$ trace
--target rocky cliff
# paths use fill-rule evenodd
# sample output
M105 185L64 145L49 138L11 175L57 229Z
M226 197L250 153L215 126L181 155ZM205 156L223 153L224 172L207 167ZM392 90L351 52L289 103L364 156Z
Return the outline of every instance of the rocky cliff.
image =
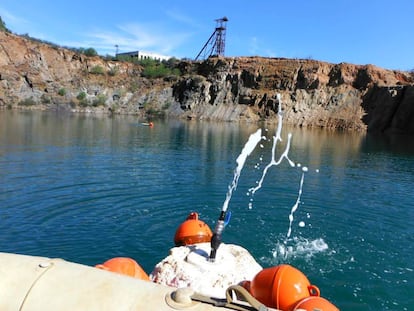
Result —
M328 128L366 130L382 132L386 131L414 133L414 92L413 77L410 73L382 69L371 65L359 66L348 64L333 64L311 60L275 59L251 57L253 58L210 59L202 63L187 64L182 71L189 75L173 85L174 95L184 111L197 117L222 118L229 120L247 119L256 120L261 119L274 120L278 108L277 93L282 94L284 117L287 122L300 126L312 126ZM226 111L223 107L230 107Z
M141 78L142 67L131 63L105 60L99 57L88 57L72 51L2 32L0 36L0 107L27 109L61 109L80 112L137 114L142 117L160 116L229 121L277 121L276 115L279 105L276 94L282 94L282 107L286 122L299 126L389 132L414 133L414 83L412 73L382 69L371 65L334 64L310 60L250 57L228 58L214 58L201 62L182 61L178 65L182 75L156 79Z

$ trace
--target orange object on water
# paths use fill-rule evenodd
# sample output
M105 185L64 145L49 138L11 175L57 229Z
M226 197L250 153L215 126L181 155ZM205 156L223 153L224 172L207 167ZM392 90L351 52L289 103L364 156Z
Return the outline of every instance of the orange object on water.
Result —
M212 236L212 232L208 225L202 221L198 219L198 213L192 211L187 218L178 228L175 233L174 242L176 246L181 246L195 244L197 243L210 242Z
M299 270L287 264L286 264L264 269L257 274L250 283L245 285L246 288L250 284L250 293L258 300L267 306L273 308L280 309L284 311L292 311L296 304L301 300L310 296L319 296L320 292L318 288L310 283L306 276Z
M105 263L96 265L95 267L101 269L129 276L137 278L144 280L150 280L147 274L135 260L127 257L116 257L106 261Z
M299 301L299 303L295 305L294 311L298 310L315 311L313 310L328 311L339 311L339 309L334 305L323 297L315 296L310 296Z

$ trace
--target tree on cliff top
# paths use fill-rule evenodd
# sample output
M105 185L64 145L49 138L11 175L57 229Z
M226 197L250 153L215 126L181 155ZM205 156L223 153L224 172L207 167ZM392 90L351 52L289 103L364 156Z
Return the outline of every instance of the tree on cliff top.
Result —
M10 31L6 26L5 22L2 20L1 15L0 18L0 31L5 32L10 32Z

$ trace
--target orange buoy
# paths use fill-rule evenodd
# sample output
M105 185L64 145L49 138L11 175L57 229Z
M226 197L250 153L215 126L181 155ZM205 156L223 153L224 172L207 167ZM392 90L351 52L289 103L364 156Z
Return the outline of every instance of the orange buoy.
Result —
M116 257L106 261L105 263L96 265L95 267L101 269L129 276L137 278L144 280L150 280L148 275L134 259L126 257Z
M323 297L315 296L310 296L299 301L299 303L294 307L294 311L298 310L315 311L313 310L330 311L339 311L339 309L334 305Z
M153 122L149 122L149 126L152 127L153 127Z
M250 293L258 300L269 307L279 309L286 311L292 311L299 300L312 296L319 296L320 292L318 288L310 283L306 276L299 270L287 264L286 264L264 269L257 274L250 283L245 285L246 288L250 284Z
M212 232L208 225L202 221L198 219L198 213L192 211L187 218L178 228L175 233L174 242L176 246L181 246L195 244L197 243L210 242L212 236Z
M238 284L247 290L247 291L251 293L251 281L247 280L245 280L241 282Z

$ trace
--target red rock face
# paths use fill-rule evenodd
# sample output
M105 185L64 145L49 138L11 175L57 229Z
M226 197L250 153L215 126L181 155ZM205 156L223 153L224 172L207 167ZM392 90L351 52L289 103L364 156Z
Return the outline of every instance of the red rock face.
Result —
M279 103L276 95L280 92L286 122L299 126L357 130L386 131L413 133L414 115L413 90L414 82L412 73L379 68L372 65L334 64L307 59L266 58L258 57L212 58L202 62L182 61L177 65L182 75L157 79L148 79L141 77L142 67L131 63L106 60L100 57L88 57L70 50L0 31L0 107L35 109L53 109L64 106L73 111L92 111L104 113L125 113L143 115L151 112L160 115L196 119L235 121L245 120L252 121L264 120L276 122Z

